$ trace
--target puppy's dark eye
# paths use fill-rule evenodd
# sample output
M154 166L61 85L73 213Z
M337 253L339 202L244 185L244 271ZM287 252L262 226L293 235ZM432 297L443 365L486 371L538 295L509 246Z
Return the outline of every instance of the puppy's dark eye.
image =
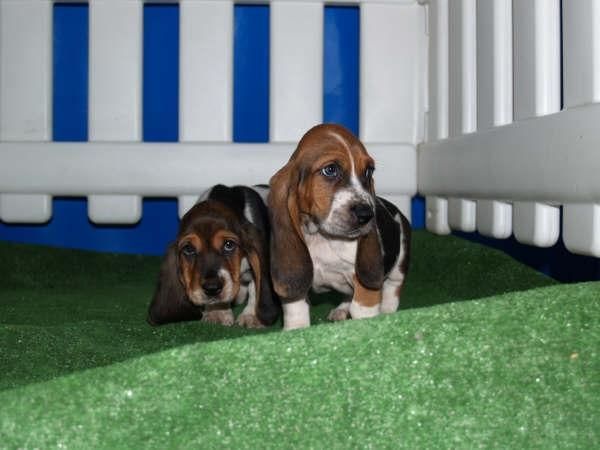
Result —
M340 168L337 164L333 163L326 166L321 169L321 174L326 177L329 178L335 178L339 177L341 173L341 169Z
M196 249L190 244L186 244L186 245L182 247L181 251L184 256L189 257L195 256L197 253Z
M237 243L234 241L230 240L226 240L223 245L223 251L225 254L229 254L233 252L237 247Z
M367 167L365 171L365 175L364 175L367 180L371 178L374 172L374 167L370 166L368 167Z

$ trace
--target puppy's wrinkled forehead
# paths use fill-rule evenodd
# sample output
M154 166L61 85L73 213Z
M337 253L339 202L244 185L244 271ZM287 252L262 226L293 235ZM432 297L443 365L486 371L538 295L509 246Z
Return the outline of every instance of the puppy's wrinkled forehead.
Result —
M239 226L237 218L231 210L220 203L212 200L207 200L193 206L184 216L181 221L179 229L179 236L181 236L193 233L203 236L204 238L208 238L223 230L227 230L237 234L239 233Z
M352 165L362 167L373 163L372 159L359 139L348 130L340 125L330 124L322 124L314 127L305 134L300 141L296 150L290 159L299 161L304 166L311 166L329 160L345 161Z

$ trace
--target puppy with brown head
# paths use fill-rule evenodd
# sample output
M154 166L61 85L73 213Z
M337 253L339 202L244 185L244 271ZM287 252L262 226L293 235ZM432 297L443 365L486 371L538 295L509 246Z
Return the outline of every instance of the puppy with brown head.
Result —
M317 292L335 290L347 295L348 299L332 311L329 316L332 320L372 317L382 312L389 313L398 309L400 293L408 267L410 228L408 221L393 204L375 196L373 175L376 164L362 144L350 131L339 125L326 124L313 127L302 138L287 164L271 178L268 202L271 218L271 271L274 288L282 302L285 329L306 327L310 324L307 296L310 287Z
M149 309L148 321L153 325L195 319L230 326L235 322L231 306L247 300L247 305L237 320L238 324L248 327L259 327L272 324L277 318L278 306L273 294L268 268L268 219L265 205L259 195L254 190L244 187L229 188L221 185L214 187L204 196L205 200L198 203L187 212L181 221L176 241L169 248L163 262L156 291Z

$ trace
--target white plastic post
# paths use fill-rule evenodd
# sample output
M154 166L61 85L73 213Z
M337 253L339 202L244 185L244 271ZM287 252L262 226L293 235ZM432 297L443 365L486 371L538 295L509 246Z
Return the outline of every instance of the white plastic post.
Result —
M506 124L512 122L513 99L512 84L512 0L477 0L477 126L479 130Z
M515 116L517 120L554 113L560 111L560 93L561 87L560 64L560 0L532 0L513 2L514 85ZM557 207L535 203L519 202L513 206L513 223L515 237L521 242L542 247L552 246L557 240L559 231L559 211ZM545 161L539 161L541 165Z
M142 130L142 41L143 2L140 0L121 2L110 0L91 0L89 6L89 119L88 124L90 141L140 141ZM116 193L107 195L89 195L88 200L88 215L94 223L135 223L140 220L142 212L141 197L136 195L120 195Z
M213 141L224 142L232 140L233 80L233 1L211 1L181 0L180 5L180 34L179 133L179 141Z
M466 232L472 232L476 230L476 202L472 200L453 198L448 199L448 222L451 229Z
M600 204L568 204L563 207L563 240L567 248L572 252L591 256L600 257Z
M424 86L426 82L425 61L426 52L425 9L419 5L364 3L360 10L360 135L364 142L398 142L415 144L422 141L424 112Z
M449 52L448 41L448 0L431 0L428 6L429 20L429 72L428 76L429 82L427 137L428 142L448 137L448 101L449 94L448 56Z
M477 126L477 74L476 61L477 57L476 46L476 0L454 0L449 2L449 109L449 135L454 136L474 132Z
M508 203L496 201L484 200L478 200L476 208L477 226L477 230L482 235L499 239L509 238L512 233L512 205Z
M50 141L52 137L52 2L35 0L5 0L0 2L0 141ZM0 193L0 221L16 223L43 223L49 220L52 214L52 198L43 192L33 193L8 192Z
M448 221L448 200L443 198L432 196L426 196L426 229L437 234L448 234L451 232Z
M323 107L323 22L324 8L322 2L290 2L281 0L271 2L270 11L270 142L297 142L308 129L322 121Z
M593 102L600 102L600 2L596 0L577 0L562 2L563 14L563 70L564 102L566 108Z

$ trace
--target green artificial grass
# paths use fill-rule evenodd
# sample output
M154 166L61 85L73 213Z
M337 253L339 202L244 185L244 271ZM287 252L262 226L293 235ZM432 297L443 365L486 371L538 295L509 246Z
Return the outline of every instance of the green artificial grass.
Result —
M561 285L498 252L454 237L437 237L424 232L414 233L412 262L399 313L369 320L329 324L324 319L335 297L319 295L312 310L313 328L283 333L278 327L257 331L194 323L175 324L152 329L144 320L161 259L153 257L101 254L0 242L0 448L437 448L507 447L524 448L592 448L599 442L600 396L600 283Z

